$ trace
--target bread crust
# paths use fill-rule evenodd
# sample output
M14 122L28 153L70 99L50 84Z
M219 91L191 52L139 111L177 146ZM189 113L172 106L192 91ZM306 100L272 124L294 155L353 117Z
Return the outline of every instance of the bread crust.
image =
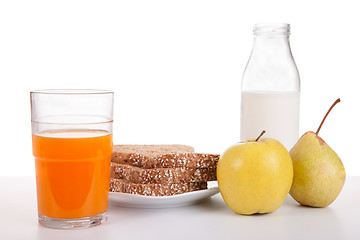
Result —
M220 155L214 154L207 154L187 152L175 153L168 153L162 154L160 153L155 156L150 156L145 154L135 153L127 153L114 151L110 160L117 163L130 165L143 168L172 168L176 167L199 168L216 168Z
M110 192L118 192L148 196L170 196L184 193L198 190L207 189L207 182L199 182L177 183L173 183L151 184L141 184L131 183L127 182L122 179L116 179L110 178Z
M156 168L146 169L124 164L120 164L112 162L111 165L111 178L123 179L128 182L145 184L150 183L178 183L193 182L197 182L216 181L216 168L189 168L185 167L173 168Z
M177 144L159 145L137 145L133 144L135 145L114 145L113 150L113 151L117 152L128 153L138 153L145 154L149 156L153 155L157 155L160 153L171 153L190 152L194 152L194 148L190 146Z

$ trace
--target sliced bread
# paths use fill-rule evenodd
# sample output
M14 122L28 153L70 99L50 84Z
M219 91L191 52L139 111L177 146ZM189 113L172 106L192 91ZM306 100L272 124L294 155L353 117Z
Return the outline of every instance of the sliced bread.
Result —
M190 152L194 152L194 148L190 146L177 144L171 144L167 145L114 145L113 149L115 152L130 153L146 154L150 156L152 154L156 155L160 153L171 153Z
M176 183L193 182L197 182L216 181L216 168L189 168L185 167L171 168L156 168L146 169L124 164L120 164L112 162L111 165L111 178L123 179L128 182L145 184L150 183Z
M177 183L173 183L151 184L141 184L131 183L127 182L122 179L118 179L110 178L110 192L119 192L132 194L136 194L148 196L169 196L198 190L202 190L207 188L207 182L199 182Z
M130 165L143 168L175 168L179 167L196 168L215 168L221 155L211 154L193 153L194 149L192 147L181 145L115 145L112 153L111 161L122 164Z

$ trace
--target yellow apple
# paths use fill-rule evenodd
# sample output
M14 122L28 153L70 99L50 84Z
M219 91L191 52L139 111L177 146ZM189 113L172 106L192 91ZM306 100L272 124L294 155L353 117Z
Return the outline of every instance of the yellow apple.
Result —
M258 140L258 139L239 143L232 146L224 152L219 161L217 167L217 178L220 191L225 202L231 210L239 214L248 215L258 213L269 213L274 211L280 207L284 201L291 187L293 178L293 167L291 158L288 151L279 141L268 138Z

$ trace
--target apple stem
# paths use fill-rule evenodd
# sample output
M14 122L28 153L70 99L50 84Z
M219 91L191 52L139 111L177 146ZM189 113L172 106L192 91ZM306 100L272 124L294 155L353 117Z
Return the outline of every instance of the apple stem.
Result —
M340 98L338 98L332 105L327 112L322 121L316 132L316 134L317 136L325 120L332 109L336 104L340 102Z
M264 129L256 139L255 142L256 142L265 134L265 130Z

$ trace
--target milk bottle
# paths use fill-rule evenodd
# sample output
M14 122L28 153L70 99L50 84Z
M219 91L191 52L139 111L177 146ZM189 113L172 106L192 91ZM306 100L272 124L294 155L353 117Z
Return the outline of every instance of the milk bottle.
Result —
M266 132L265 137L273 138L279 140L289 151L298 139L299 133L299 111L300 89L300 80L297 68L293 59L289 43L290 28L289 24L256 24L254 28L254 43L252 52L244 73L242 81L241 98L241 140L255 139L264 129Z

